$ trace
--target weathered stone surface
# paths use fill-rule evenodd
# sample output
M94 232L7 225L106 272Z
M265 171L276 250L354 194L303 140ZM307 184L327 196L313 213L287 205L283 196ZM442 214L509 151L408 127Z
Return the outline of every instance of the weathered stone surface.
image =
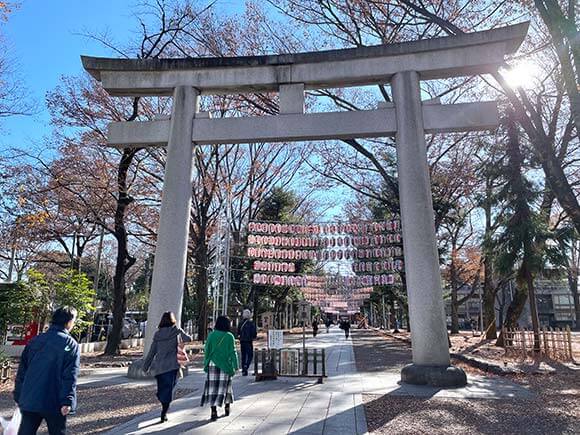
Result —
M165 170L160 217L148 312L144 354L147 354L162 314L167 311L173 311L179 324L182 310L183 286L185 275L191 201L191 194L193 146L191 140L193 120L197 107L198 92L192 88L180 87L175 90Z
M423 79L431 79L490 72L503 62L505 55L514 52L521 43L527 32L528 22L496 29L455 36L376 46L303 53L261 56L209 58L160 59L121 59L99 58L82 56L83 67L98 80L102 81L104 88L113 95L170 95L176 86L191 86L200 89L203 94L212 94L269 91L277 91L280 85L297 84L303 83L306 89L331 87L364 85L390 81L394 74L408 70L419 71Z
M393 136L396 132L396 116L394 107L387 107L373 110L300 114L286 114L274 116L230 117L213 119L196 117L193 127L192 141L198 145L267 142L275 142L347 139ZM445 105L423 103L423 116L425 133L433 133L482 130L497 127L497 105L494 101ZM146 122L116 122L109 125L108 144L114 146L166 146L169 136L170 120L157 120Z
M435 387L446 388L464 387L467 383L467 378L465 372L459 368L451 366L434 366L411 364L404 367L401 372L401 382L417 385L427 385Z
M408 71L395 75L392 85L397 117L397 161L401 215L410 322L413 333L412 347L413 361L417 365L448 366L450 362L438 255L434 222L434 215L422 116L423 112L420 100L419 77L416 72Z

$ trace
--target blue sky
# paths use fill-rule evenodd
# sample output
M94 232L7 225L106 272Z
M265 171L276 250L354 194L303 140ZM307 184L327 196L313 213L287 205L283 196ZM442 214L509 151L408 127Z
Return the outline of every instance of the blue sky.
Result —
M79 55L84 53L105 56L110 54L105 48L96 42L75 34L86 31L99 31L107 29L119 40L128 39L131 26L127 22L132 22L130 2L107 0L92 1L54 0L24 0L19 7L9 17L7 23L3 25L3 31L8 49L8 56L14 64L15 73L21 78L38 108L38 113L32 116L20 116L7 119L2 122L2 137L0 141L1 147L24 146L37 142L50 133L49 118L45 109L44 100L46 93L57 86L60 76L78 74L82 71Z
M14 146L21 147L37 143L50 134L49 116L46 111L44 101L46 93L56 87L62 75L76 75L82 72L80 54L99 56L115 56L110 51L97 42L83 37L79 33L100 33L105 31L122 45L129 40L137 27L134 13L137 0L21 0L21 5L8 17L8 22L1 25L8 49L8 56L14 64L14 68L30 93L31 97L38 106L38 114L31 116L10 118L1 121L0 134L0 149ZM224 10L240 10L244 4L244 0L218 0L218 6Z

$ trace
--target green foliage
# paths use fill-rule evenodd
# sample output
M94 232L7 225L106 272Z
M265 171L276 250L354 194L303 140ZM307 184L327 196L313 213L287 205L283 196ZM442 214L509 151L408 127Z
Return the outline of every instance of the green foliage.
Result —
M144 292L132 292L128 294L127 303L128 310L139 311L147 311L149 302L149 294Z
M3 351L0 348L0 365L4 364L5 362L10 360L9 356Z
M19 306L21 305L18 299L21 295L20 286L19 284L0 284L0 337L3 337L8 325L12 323L17 323L20 316L20 311Z
M275 187L265 199L260 210L259 219L267 221L296 222L297 218L294 215L299 202L295 194L291 191L279 187Z
M42 324L48 320L53 309L62 306L71 306L77 309L79 314L75 329L77 333L91 323L87 320L91 317L94 310L93 303L95 294L90 281L84 273L80 273L70 269L59 275L53 282L49 282L44 274L31 268L27 273L26 280L13 284L6 284L0 285L0 332L3 336L8 324L26 324L36 321Z
M70 306L76 308L78 312L78 318L75 327L75 331L79 331L90 325L91 321L89 320L95 308L93 306L95 295L91 282L85 274L70 269L57 277L56 281L53 283L54 293L54 302L56 306Z
M508 113L507 122L507 133L506 158L500 172L505 184L495 198L504 205L503 214L499 220L499 232L493 243L496 254L495 266L501 275L508 276L523 262L528 270L534 275L541 271L544 263L553 250L548 242L554 235L548 228L548 223L542 213L533 206L539 195L539 188L523 174L524 157L520 150L518 131L512 118Z
M50 313L52 302L52 293L50 284L43 273L31 268L27 273L27 281L22 283L23 291L22 298L27 298L23 304L27 305L22 307L24 313L28 313L24 320L16 323L25 323L35 318L42 322L45 320Z
M4 334L8 325L13 324L26 324L36 320L42 322L46 317L50 309L50 288L43 274L34 270L28 271L28 280L24 282L0 285L0 335Z

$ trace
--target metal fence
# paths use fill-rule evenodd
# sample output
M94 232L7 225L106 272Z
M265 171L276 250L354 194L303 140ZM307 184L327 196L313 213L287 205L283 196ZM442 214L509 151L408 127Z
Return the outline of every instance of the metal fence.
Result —
M280 349L256 349L254 359L254 369L257 380L270 378L273 376L286 376L309 377L317 378L319 383L323 383L323 378L327 376L326 371L326 358L325 349L307 348L284 348Z

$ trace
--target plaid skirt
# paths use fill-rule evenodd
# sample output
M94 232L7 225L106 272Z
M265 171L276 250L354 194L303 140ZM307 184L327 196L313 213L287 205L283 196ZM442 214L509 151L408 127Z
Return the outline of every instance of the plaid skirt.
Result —
M224 402L226 404L233 403L232 377L221 370L210 361L203 394L201 398L200 406L204 406L207 402L211 406L223 406Z

